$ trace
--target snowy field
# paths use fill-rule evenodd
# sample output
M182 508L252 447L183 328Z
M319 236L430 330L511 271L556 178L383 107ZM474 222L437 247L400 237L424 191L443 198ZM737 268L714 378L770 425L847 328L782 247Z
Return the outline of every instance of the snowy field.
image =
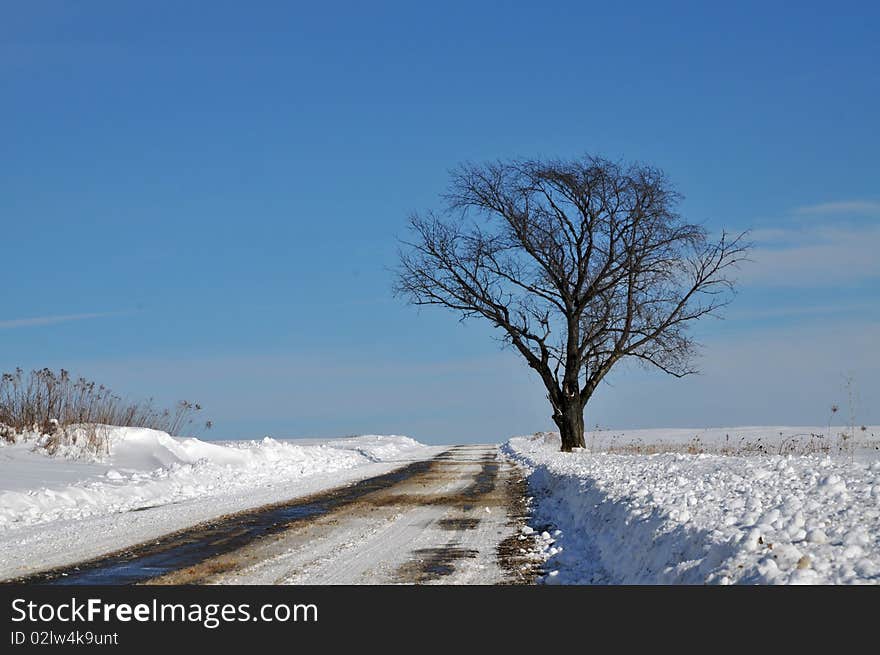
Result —
M501 447L505 455L528 469L533 497L533 515L521 538L544 562L546 584L626 583L717 584L746 583L880 583L880 430L875 425L850 430L822 428L758 427L697 430L590 431L586 450L562 455L556 434L515 437ZM108 453L96 457L80 446L64 447L52 457L36 446L34 436L14 444L0 443L0 580L71 563L140 543L218 516L304 495L386 472L413 460L431 457L446 447L429 447L400 436L366 436L329 440L272 440L216 442L179 438L148 429L107 428Z
M524 544L533 541L547 572L542 581L551 584L629 583L634 584L805 584L880 583L880 456L877 427L856 428L855 436L826 445L816 435L829 434L826 428L753 427L704 430L645 430L587 435L594 448L569 454L560 453L558 437L554 433L514 438L502 447L506 455L529 470L534 515L521 538Z
M440 450L401 436L365 436L332 440L273 440L218 442L172 437L163 432L138 428L105 428L110 451L97 458L74 445L50 457L35 446L33 437L10 445L0 440L0 579L81 560L138 543L217 516L299 496L385 472L414 459L429 457Z

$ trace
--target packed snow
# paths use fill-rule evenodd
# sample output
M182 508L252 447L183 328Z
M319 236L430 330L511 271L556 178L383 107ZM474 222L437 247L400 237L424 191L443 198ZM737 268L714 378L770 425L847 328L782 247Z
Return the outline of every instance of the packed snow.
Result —
M430 456L438 449L424 446L407 437L371 435L333 440L278 440L269 438L253 441L208 442L192 438L177 438L154 429L101 427L107 446L99 456L76 440L49 456L34 434L12 444L0 445L0 579L43 568L74 562L126 546L224 514L290 498L385 472L414 459Z
M502 447L506 456L526 468L533 497L533 514L520 539L543 563L541 582L549 584L715 584L880 583L880 429L874 427L826 428L755 427L700 430L590 431L586 450L560 454L558 436L549 433L513 438ZM379 474L442 451L399 436L367 436L327 440L275 440L212 442L176 437L149 429L102 428L103 447L96 456L85 432L49 455L36 435L0 447L0 580L81 561L222 515L307 494Z
M874 427L865 429L858 448L806 454L710 454L724 449L732 434L764 435L764 443L783 444L799 435L821 434L820 428L773 428L701 430L701 452L655 452L651 444L688 444L683 431L639 431L639 448L630 455L624 448L560 453L558 435L546 433L512 439L502 448L507 456L526 467L533 496L533 517L521 536L522 543L531 543L544 563L544 584L828 584L880 582L880 464Z

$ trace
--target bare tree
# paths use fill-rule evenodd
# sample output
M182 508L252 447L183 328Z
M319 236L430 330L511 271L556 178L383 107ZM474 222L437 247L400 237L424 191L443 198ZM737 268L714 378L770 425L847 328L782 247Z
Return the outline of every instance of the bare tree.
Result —
M410 223L415 239L403 243L394 291L416 305L440 305L460 312L463 318L481 317L503 332L503 339L518 351L543 380L565 451L584 446L584 408L602 380L617 362L630 357L680 378L690 373L696 345L686 327L730 302L734 285L728 270L743 259L748 247L741 234L733 239L725 232L717 242L710 241L703 227L685 222L675 210L681 198L661 170L641 164L623 165L590 155L574 161L517 161L462 166L453 172L444 213L412 214Z

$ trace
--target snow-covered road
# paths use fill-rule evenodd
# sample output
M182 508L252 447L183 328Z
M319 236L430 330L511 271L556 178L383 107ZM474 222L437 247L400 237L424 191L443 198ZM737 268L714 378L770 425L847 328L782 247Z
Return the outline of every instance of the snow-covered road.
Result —
M498 458L498 446L457 446L431 460L428 466L398 483L363 496L333 511L296 524L273 539L262 539L232 553L153 581L160 583L311 584L392 584L396 583L493 584L516 581L515 564L499 554L502 542L518 534L516 474L513 465Z
M531 581L531 571L520 561L517 537L522 526L524 482L516 466L501 458L496 445L454 447L432 458L417 460L396 471L286 503L260 508L196 527L65 572L52 574L49 579L64 583L128 584L134 582L158 584L214 583L257 584L389 584L400 583L489 584Z
M100 459L73 452L51 458L34 446L33 439L7 445L0 440L0 580L15 578L96 558L239 512L290 501L400 469L412 462L428 459L446 448L423 445L405 437L371 436L325 440L212 442L177 438L150 429L108 428L111 439L110 454Z
M479 584L542 581L548 583L722 583L878 583L880 574L880 428L758 426L691 430L664 429L589 433L590 450L560 454L558 436L545 432L496 445L426 446L406 437L373 435L327 440L205 442L142 429L112 428L107 455L89 458L75 449L49 457L32 438L0 446L0 579L105 584L157 583L360 584L380 583Z

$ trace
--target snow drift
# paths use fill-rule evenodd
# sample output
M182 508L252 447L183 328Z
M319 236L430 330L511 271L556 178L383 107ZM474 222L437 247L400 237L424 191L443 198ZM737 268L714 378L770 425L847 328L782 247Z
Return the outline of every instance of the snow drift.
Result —
M880 461L818 455L729 456L709 454L662 453L646 455L580 452L560 454L558 436L545 434L511 439L503 448L506 454L526 467L534 500L534 515L524 537L533 537L545 563L545 583L588 584L876 583L880 580Z
M34 442L27 440L0 447L0 531L65 519L77 519L102 514L131 511L247 489L289 484L305 477L393 459L422 446L414 440L398 436L369 436L305 444L268 438L258 441L208 442L193 438L177 438L153 429L100 426L109 451L102 456L93 455L86 447L84 439L70 438L70 443L51 457L34 448Z

